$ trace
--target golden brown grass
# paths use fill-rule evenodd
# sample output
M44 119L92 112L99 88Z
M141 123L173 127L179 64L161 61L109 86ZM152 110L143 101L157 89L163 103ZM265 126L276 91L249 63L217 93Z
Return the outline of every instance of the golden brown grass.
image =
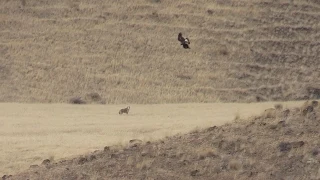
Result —
M49 104L45 105L41 104L26 104L6 103L0 104L0 120L1 124L0 128L1 136L0 142L1 150L0 174L17 172L27 168L32 164L39 164L45 159L57 160L71 156L78 155L96 150L101 149L105 146L116 145L120 148L125 147L127 142L131 139L141 139L145 141L152 141L179 133L185 133L193 130L215 125L221 125L227 122L233 121L235 112L241 115L241 118L245 119L269 107L273 107L273 102L268 103L250 104L233 103L201 104L174 104L152 105L139 105L131 104L131 110L128 115L119 115L118 110L128 105L73 105ZM290 107L297 104L302 104L302 102L288 102L283 104Z
M4 104L1 109L1 153L0 168L8 173L25 168L30 163L37 163L47 158L55 161L67 156L85 153L110 144L115 144L123 148L129 139L137 138L145 140L152 140L178 133L193 130L191 134L196 135L202 132L200 128L215 124L218 125L234 119L238 124L228 124L224 126L240 129L248 116L274 106L233 104L180 104L143 106L134 104L175 103L184 103L282 101L320 98L319 40L320 34L319 13L320 3L316 0L302 0L298 1L284 0L275 1L267 0L230 0L200 1L186 0L181 1L159 0L109 1L111 0L51 1L23 0L19 1L0 1L0 102L55 103L79 102L83 103L120 104L116 106L83 106L24 104ZM179 174L163 167L158 167L155 173L168 175L172 179L189 179L183 173L191 171L195 177L213 171L208 167L214 167L215 172L224 174L218 177L230 179L246 174L262 180L267 176L266 169L270 164L264 166L253 160L252 164L263 172L245 171L246 166L237 166L246 160L241 158L234 160L227 155L224 162L213 165L209 158L205 158L206 164L196 163L192 169L186 169ZM261 126L267 126L273 132L282 129L277 125L285 119L291 122L294 116L285 117L277 107L264 113L263 117L271 121L259 122ZM178 145L180 151L169 155L186 158L175 162L187 163L202 154L206 155L207 149L203 149L197 154L183 155L182 144ZM318 117L309 110L301 108L287 112L302 114L303 123L310 123ZM141 164L136 168L140 171L152 169L152 159L128 159L128 165L132 166L136 160ZM247 147L246 151L254 155L255 147L235 143L232 138L220 143L222 148L233 147ZM191 50L183 50L177 40L177 32L181 32L191 40ZM124 108L128 103L137 109L131 114L119 117L117 113L120 108ZM220 167L240 172L235 176L230 175ZM166 155L161 148L155 147L155 151L161 155ZM260 128L252 128L249 133L259 133ZM91 173L91 178L97 179L101 175ZM294 159L296 154L293 149L289 157ZM319 172L313 173L312 178L319 178ZM190 144L198 146L196 137ZM259 141L257 137L250 137L250 141ZM286 129L278 138L291 131ZM261 141L255 145L259 147L265 145ZM81 174L81 178L86 179L87 174ZM116 168L111 160L110 168Z
M285 119L281 114L284 110L277 111L277 116L267 117L256 115L246 121L229 123L219 126L214 126L207 128L199 128L188 133L182 133L150 142L133 140L138 143L135 147L127 141L122 147L111 147L106 150L100 150L80 156L50 163L31 168L15 175L10 179L32 179L36 180L45 179L157 179L231 179L243 180L248 179L266 180L279 179L315 179L319 178L320 144L318 140L320 107L315 105L313 110L303 114L293 108L283 104L290 112ZM299 109L303 109L304 103L296 103ZM256 108L262 104L255 104ZM228 105L232 107L233 103Z
M75 97L85 98L89 93L97 93L103 97L105 103L174 103L197 102L250 102L272 100L297 100L310 98L319 98L319 48L317 42L319 38L319 4L315 1L264 1L242 0L214 1L200 0L196 2L191 0L176 1L166 0L156 0L113 1L107 0L85 1L45 1L29 0L25 1L0 1L0 51L0 102L66 102ZM180 31L191 39L191 50L182 49L177 40L177 35Z

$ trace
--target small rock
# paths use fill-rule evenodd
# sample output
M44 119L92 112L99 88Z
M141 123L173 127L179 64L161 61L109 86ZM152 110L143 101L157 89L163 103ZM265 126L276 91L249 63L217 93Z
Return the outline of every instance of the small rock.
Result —
M307 106L306 108L302 110L302 115L304 115L304 116L308 114L309 113L314 111L314 107L310 105L311 106Z
M146 151L142 151L141 153L141 157L142 155L143 157L147 155L149 153Z
M142 140L137 139L133 139L128 142L130 143L142 143Z
M317 107L319 103L318 101L312 101L311 104L313 107Z
M294 132L291 128L290 129L286 129L284 133L286 135L292 135Z
M84 173L81 173L80 177L79 175L79 179L90 179L90 176Z
M198 175L199 171L200 170L194 170L190 172L191 177L192 176L194 176Z
M312 158L310 158L307 160L307 164L317 164L318 162L318 161Z
M181 162L180 160L180 164L186 166L184 165L190 164L190 161L186 160L182 160Z
M43 160L42 165L48 165L52 162L48 159L44 159L46 160Z
M212 131L216 129L218 127L216 126L212 126L214 127L210 127L206 130L208 131Z
M30 165L29 169L30 168L36 168L40 166L36 165Z
M282 142L279 144L279 148L281 152L290 151L291 149L292 148L290 143L286 142Z
M166 157L169 155L166 153L160 153L159 156Z
M314 156L318 156L316 155L320 154L320 148L315 148L312 152L313 157Z
M12 177L12 175L3 175L2 178L2 180L5 180Z
M274 130L275 129L279 126L272 124L274 125L270 125L269 128Z
M278 122L278 125L285 126L285 122L286 121L282 120Z
M87 159L83 157L81 157L80 159L79 157L78 164L83 164L88 161L87 160Z
M142 144L142 140L136 139L131 140L129 142L129 146L128 144L129 148L137 147L141 145Z
M287 110L282 111L283 116L286 117L290 114L290 110L289 109L285 109Z
M299 141L295 142L292 142L291 145L292 148L297 148L301 147L305 144L304 141Z
M109 146L105 146L104 149L104 151L109 151L110 149L110 147Z
M111 154L111 158L117 158L119 156L116 154Z
M90 162L91 161L96 159L96 156L95 155L91 155L89 158Z

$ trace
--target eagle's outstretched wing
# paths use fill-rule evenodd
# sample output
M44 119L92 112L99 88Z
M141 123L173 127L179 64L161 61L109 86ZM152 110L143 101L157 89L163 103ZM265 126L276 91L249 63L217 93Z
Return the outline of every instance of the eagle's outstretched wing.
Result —
M181 43L182 45L185 41L185 38L183 38L182 33L179 33L178 36L178 41L182 42Z
M185 42L186 44L190 44L190 42L189 38L185 38Z

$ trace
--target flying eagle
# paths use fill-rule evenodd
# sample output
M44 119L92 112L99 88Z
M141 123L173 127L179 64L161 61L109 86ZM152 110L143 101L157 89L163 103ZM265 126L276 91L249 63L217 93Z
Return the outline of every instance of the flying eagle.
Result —
M188 38L184 38L182 35L182 33L179 33L178 36L178 42L179 40L182 46L183 44L183 48L187 49L191 49L190 48L189 46L190 42Z

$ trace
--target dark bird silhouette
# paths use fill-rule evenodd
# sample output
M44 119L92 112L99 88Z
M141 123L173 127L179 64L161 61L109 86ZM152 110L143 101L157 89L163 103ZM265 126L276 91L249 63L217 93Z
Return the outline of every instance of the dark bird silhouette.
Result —
M183 47L183 48L187 49L191 49L190 48L189 46L190 42L188 38L184 38L182 35L182 33L179 33L178 36L178 41L180 41L180 42Z

